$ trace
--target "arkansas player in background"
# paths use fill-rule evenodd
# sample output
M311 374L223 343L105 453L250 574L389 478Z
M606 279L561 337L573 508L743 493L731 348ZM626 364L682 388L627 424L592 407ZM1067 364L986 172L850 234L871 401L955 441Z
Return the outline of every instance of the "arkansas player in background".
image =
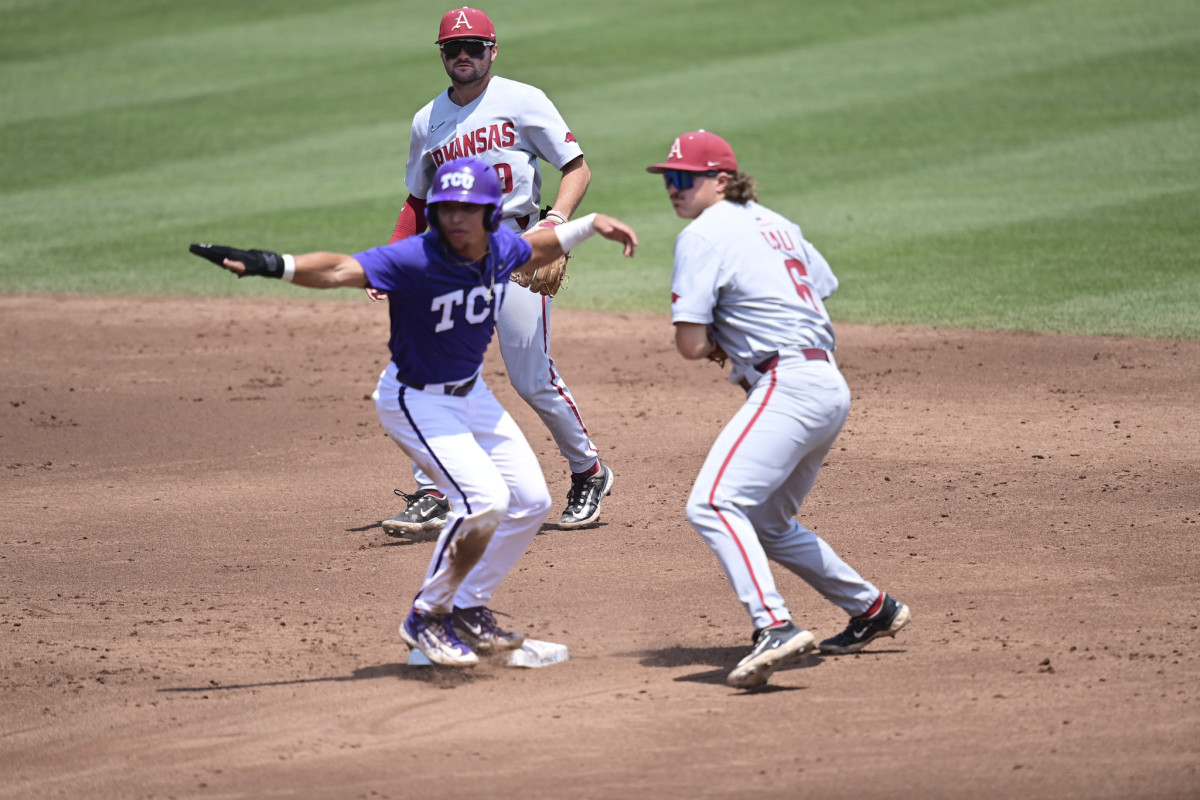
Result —
M578 208L590 183L590 171L577 140L552 102L536 87L493 75L492 66L499 52L494 24L483 11L466 7L447 12L442 18L436 43L451 86L418 111L413 120L405 180L409 193L391 239L392 243L426 229L425 203L435 171L445 162L464 157L478 158L494 167L503 193L501 223L519 233L539 227L565 223ZM602 498L611 492L614 472L601 462L577 404L550 354L551 298L513 286L497 324L497 335L510 382L521 398L535 410L552 435L572 473L572 484L559 525L565 528L584 527L598 521ZM389 535L399 536L443 527L449 507L429 478L416 468L417 492L404 495L409 507L382 525ZM539 214L542 179L539 160L562 172L558 193L548 210ZM373 300L384 295L371 291Z

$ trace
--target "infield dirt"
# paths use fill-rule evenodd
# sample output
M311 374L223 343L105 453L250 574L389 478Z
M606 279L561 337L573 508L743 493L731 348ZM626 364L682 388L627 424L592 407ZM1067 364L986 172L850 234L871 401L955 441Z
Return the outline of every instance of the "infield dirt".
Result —
M0 535L0 798L431 798L450 797L1194 798L1200 796L1200 570L1200 343L840 325L838 359L854 391L851 417L801 516L868 578L912 606L914 623L857 656L816 657L777 673L764 691L731 691L723 677L750 646L750 626L711 553L685 521L682 506L710 442L742 400L717 367L677 357L667 317L556 311L553 352L617 481L596 528L568 532L547 524L493 601L504 625L570 647L570 661L542 669L514 669L492 661L466 673L410 666L397 630L428 563L433 541L387 538L379 522L400 509L392 488L412 489L408 461L381 431L369 396L386 358L386 309L367 303L1 296L3 519ZM493 348L484 375L538 451L559 514L570 480L547 431L512 391ZM847 620L796 577L776 571L797 621L824 639Z

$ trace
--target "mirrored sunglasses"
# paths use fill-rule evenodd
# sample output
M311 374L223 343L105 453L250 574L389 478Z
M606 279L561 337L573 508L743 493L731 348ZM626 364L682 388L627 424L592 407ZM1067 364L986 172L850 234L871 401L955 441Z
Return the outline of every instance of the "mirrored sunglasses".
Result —
M440 46L443 57L448 58L457 58L463 50L472 58L480 58L486 50L494 45L492 42L480 40L453 40L444 43Z
M681 170L666 170L662 173L667 190L673 188L680 191L693 188L695 175L713 177L721 173L718 171L693 172Z

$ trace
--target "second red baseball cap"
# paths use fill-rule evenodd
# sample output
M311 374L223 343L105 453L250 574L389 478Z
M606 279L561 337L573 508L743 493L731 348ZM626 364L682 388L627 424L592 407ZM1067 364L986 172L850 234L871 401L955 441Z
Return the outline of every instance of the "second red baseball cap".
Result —
M738 168L736 156L732 148L722 137L710 132L700 130L683 134L677 137L671 147L666 162L647 167L648 172L657 174L670 170L682 170L696 172L719 170L736 172Z
M455 39L480 39L495 42L496 38L494 25L490 18L481 10L469 7L463 7L446 12L441 21L439 29L439 34L436 44Z

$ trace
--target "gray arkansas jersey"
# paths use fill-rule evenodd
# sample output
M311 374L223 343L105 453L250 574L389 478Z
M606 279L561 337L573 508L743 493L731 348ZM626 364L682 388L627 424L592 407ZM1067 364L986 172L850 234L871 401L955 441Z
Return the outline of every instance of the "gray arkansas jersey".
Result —
M448 91L440 94L416 114L413 120L409 157L406 166L406 183L410 193L417 198L426 198L437 167L450 160L470 156L482 159L496 169L504 195L503 216L510 217L536 215L541 198L541 174L537 163L538 157L557 168L582 155L582 150L554 105L542 91L532 86L497 76L492 78L482 95L466 106L459 106L450 100Z
M734 363L731 379L735 381L748 367L776 353L806 348L835 349L834 329L822 301L822 294L836 289L837 283L824 257L800 235L800 229L757 203L738 204L723 200L705 210L676 237L675 266L672 279L672 321L709 324L714 338Z

